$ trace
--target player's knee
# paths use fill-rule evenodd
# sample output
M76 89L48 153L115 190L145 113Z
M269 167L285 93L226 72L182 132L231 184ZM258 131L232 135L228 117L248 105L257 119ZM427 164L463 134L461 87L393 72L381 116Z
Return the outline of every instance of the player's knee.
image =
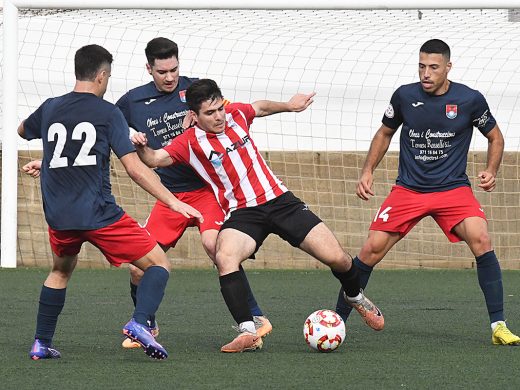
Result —
M337 272L346 272L350 269L352 265L352 261L350 257L346 254L340 258L336 258L332 263L328 264L331 269Z
M232 256L228 253L224 251L220 250L215 253L215 263L219 269L232 261Z
M138 285L143 275L143 271L137 267L130 265L129 267L130 277L133 284Z
M171 264L167 257L166 258L166 254L164 257L159 260L161 261L159 261L155 264L154 265L162 267L168 271L169 273L171 270Z
M339 248L340 249L335 249L331 252L328 253L328 258L326 263L330 268L339 272L346 272L351 267L352 259L343 249Z
M217 240L218 235L219 231L215 229L209 229L201 233L201 239L202 245L205 251L212 261L216 263Z
M73 270L68 268L53 268L51 272L52 276L59 279L63 281L67 281L71 278Z
M480 233L478 240L483 245L487 245L491 246L491 241L489 233L486 231Z
M471 244L473 251L477 253L484 253L489 251L492 247L491 239L488 232L486 231L481 231L473 237L472 236Z
M367 240L358 255L360 259L362 259L365 264L372 266L376 265L384 256L386 252L386 246L381 244L376 241L372 240Z
M71 277L75 267L75 263L65 262L61 262L63 263L54 263L52 268L51 273L52 274L56 277L63 280L69 280Z
M202 242L203 247L208 256L209 256L214 263L216 263L216 240L212 239L212 240L207 239L203 239Z
M215 259L215 263L220 274L226 274L238 270L241 260L235 255L229 251L223 250L221 249L216 252Z
M166 255L164 251L157 245L146 257L147 261L144 267L147 268L150 266L159 266L165 268L169 273L171 269L171 264ZM143 267L139 267L139 265L134 263L134 265L138 266L141 270L145 271Z

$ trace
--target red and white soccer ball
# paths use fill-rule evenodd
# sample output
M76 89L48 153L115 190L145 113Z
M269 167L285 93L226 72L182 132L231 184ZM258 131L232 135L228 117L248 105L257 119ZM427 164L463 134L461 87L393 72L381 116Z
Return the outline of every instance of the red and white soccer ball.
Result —
M346 334L346 330L344 322L340 316L332 310L322 309L314 312L308 316L304 324L303 331L306 343L313 349L320 352L331 352L338 348L344 341Z

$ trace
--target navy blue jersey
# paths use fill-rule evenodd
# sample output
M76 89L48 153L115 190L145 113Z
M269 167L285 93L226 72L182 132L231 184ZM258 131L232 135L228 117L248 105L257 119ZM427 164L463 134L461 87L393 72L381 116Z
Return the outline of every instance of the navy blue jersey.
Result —
M118 100L116 104L122 111L130 127L147 135L148 145L154 149L159 149L165 146L173 139L184 132L181 124L189 110L186 103L185 94L186 90L196 79L184 77L179 77L178 87L172 93L165 93L158 90L153 82L144 85L130 90ZM162 183L172 192L189 192L204 187L204 183L189 165L180 164L156 169Z
M48 99L32 114L24 122L25 139L43 139L43 158L41 172L41 186L45 217L49 226L56 230L90 230L102 228L119 220L124 212L116 203L111 191L110 176L110 153L112 149L119 158L135 150L128 136L128 126L120 110L112 104L90 93L80 93L72 92L60 97Z
M382 121L385 126L396 130L401 124L399 165L396 183L416 191L425 192L443 191L463 186L471 186L466 172L467 158L474 127L478 128L481 133L485 135L494 128L496 122L483 95L479 92L459 83L450 82L448 91L441 96L430 95L424 92L420 83L415 83L401 86L394 93Z

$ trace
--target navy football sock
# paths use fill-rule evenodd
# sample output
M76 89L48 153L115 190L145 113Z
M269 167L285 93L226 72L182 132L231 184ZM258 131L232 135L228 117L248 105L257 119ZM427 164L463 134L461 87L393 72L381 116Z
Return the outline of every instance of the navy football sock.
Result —
M364 263L356 256L353 260L353 264L357 267L358 271L359 279L359 284L362 289L365 289L368 283L373 267L370 266ZM351 312L352 308L345 300L343 294L344 290L342 287L339 292L336 307L336 312L346 321Z
M480 287L484 295L489 316L491 323L498 321L504 321L503 298L503 289L501 271L498 260L494 251L493 250L480 256L476 257L477 270L477 274Z
M154 320L156 312L162 300L168 279L169 279L169 272L164 268L160 266L151 266L145 271L138 288L136 298L137 298L135 310L133 316L136 322L147 326L151 325L147 322Z
M131 298L133 302L134 306L134 309L136 306L138 285L133 284L131 280L130 282L130 292ZM152 327L156 326L155 319L155 315L151 315L149 321L149 325Z
M239 270L219 277L222 295L229 310L237 324L248 321L253 321L247 302L247 289L245 286L244 280Z
M51 345L55 331L58 317L62 310L65 302L66 292L66 288L62 289L55 289L44 286L42 286L39 303L39 307L37 317L37 322L35 335L35 339L37 338L47 345Z
M247 290L247 295L248 305L252 316L262 316L263 314L254 296L245 272L242 266L240 264L239 270L240 274L241 274L244 281L245 286Z

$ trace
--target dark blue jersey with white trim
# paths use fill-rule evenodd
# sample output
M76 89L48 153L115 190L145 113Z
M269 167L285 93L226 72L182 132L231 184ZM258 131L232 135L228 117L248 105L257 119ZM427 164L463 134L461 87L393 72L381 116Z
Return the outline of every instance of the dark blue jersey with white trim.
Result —
M110 176L110 154L112 149L119 158L136 150L128 138L128 126L120 110L114 105L90 93L71 92L65 95L47 100L32 114L24 122L25 139L43 139L43 158L41 172L41 187L45 217L49 226L56 230L91 230L105 227L119 220L124 212L116 203L111 191Z
M495 127L496 122L483 95L479 92L459 83L451 82L446 93L438 96L427 94L423 89L419 82L399 87L394 93L382 119L383 125L396 130L401 125L399 165L396 183L410 189L422 192L444 191L462 186L471 186L466 172L467 158L474 126L484 135Z
M153 149L159 149L165 146L173 139L184 132L182 123L189 109L186 103L185 94L188 87L198 79L183 77L179 77L178 87L171 93L159 92L153 82L144 85L130 90L118 100L116 104L122 111L130 127L147 135L148 145ZM172 192L188 192L201 188L206 185L189 165L180 164L156 169L162 183Z

